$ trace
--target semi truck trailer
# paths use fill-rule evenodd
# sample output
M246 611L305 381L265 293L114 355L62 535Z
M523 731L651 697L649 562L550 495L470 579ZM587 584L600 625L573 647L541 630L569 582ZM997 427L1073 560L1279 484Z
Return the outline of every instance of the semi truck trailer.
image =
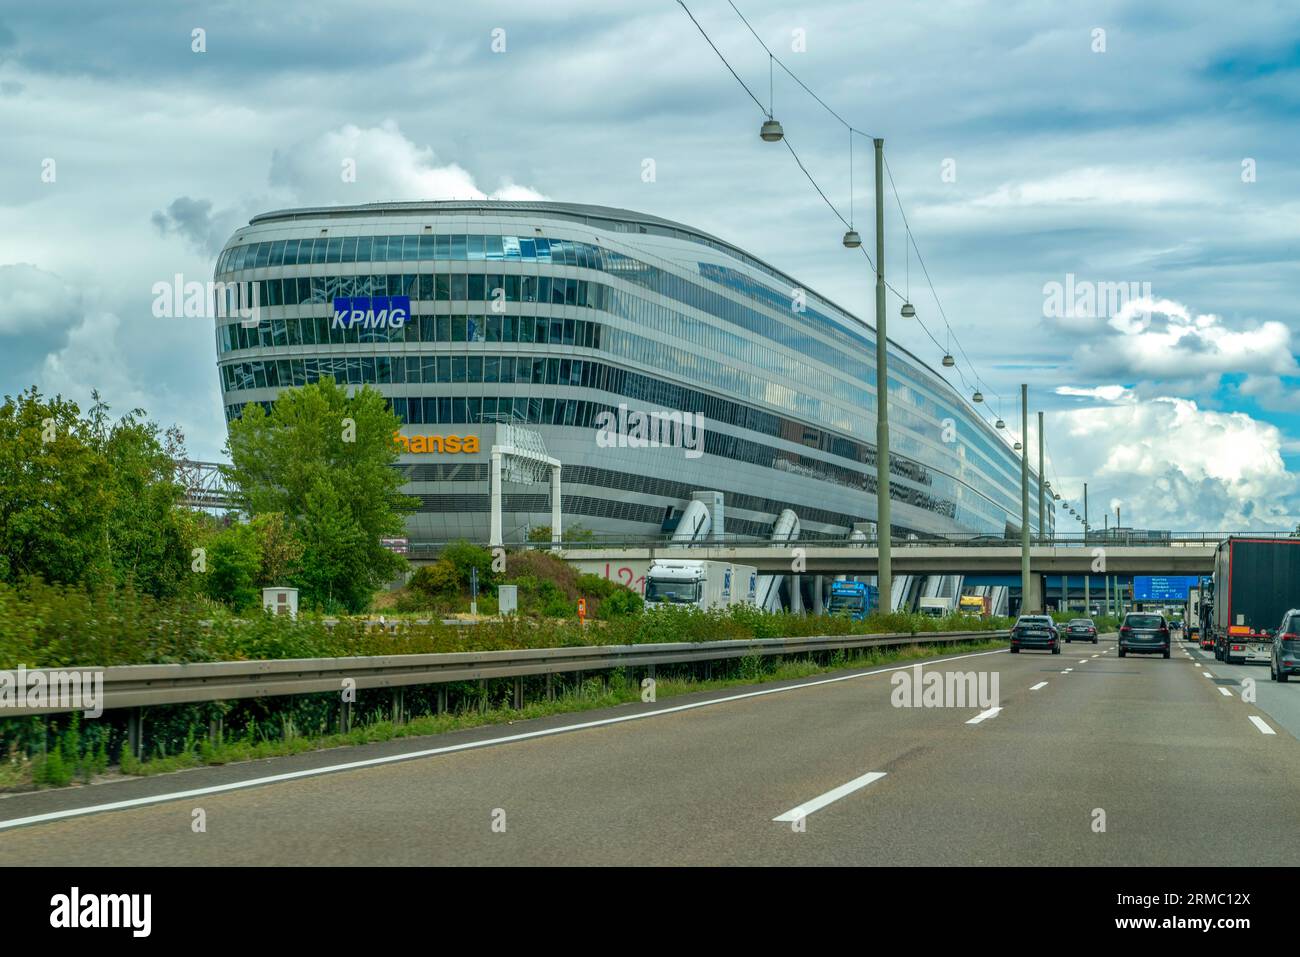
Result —
M689 606L705 610L755 603L757 584L756 567L723 562L702 560L654 560L646 573L644 598L646 610L666 605Z
M1230 663L1271 661L1272 629L1277 628L1285 612L1300 605L1300 539L1267 539L1233 536L1218 545L1214 559L1212 624L1216 658Z

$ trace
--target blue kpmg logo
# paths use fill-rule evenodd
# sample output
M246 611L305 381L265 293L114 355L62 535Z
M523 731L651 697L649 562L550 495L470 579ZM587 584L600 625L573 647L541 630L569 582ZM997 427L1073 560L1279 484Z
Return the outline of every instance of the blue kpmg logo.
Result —
M354 327L368 329L401 329L410 318L410 296L376 296L372 297L334 297L334 314L332 328L350 329Z

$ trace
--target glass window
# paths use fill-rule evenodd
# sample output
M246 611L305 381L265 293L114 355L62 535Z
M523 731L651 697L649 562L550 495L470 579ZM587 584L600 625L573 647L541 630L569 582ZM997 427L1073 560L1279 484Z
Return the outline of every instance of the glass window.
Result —
M257 247L257 254L255 263L255 267L264 267L268 264L270 252L271 244L267 243L259 243Z
M449 259L451 255L451 235L435 235L434 258L444 260Z
M332 237L327 240L327 245L326 262L332 264L339 263L341 258L342 244L342 237Z
M452 422L456 424L462 424L468 421L466 398L460 397L454 397L452 400Z
M443 273L435 274L435 301L440 301L445 302L450 300L450 275Z
M450 300L462 302L466 300L467 292L467 276L464 274L453 274L451 277Z
M483 380L483 356L469 356L467 364L467 381L471 383L481 383Z
M371 261L372 251L372 237L368 236L357 237L357 243L355 257L355 262L367 262Z
M484 258L484 236L480 234L471 234L467 236L467 252L469 261L482 261Z
M483 381L487 383L495 383L499 382L499 373L500 361L499 357L493 356L486 356L483 361Z
M451 356L439 356L437 359L437 376L436 381L440 383L448 383L452 381L451 360Z
M353 263L357 261L357 237L344 237L342 245L341 262L348 263Z
M438 370L436 357L421 357L420 360L422 381L425 383L436 383L438 380Z
M403 261L417 261L419 257L419 243L420 237L417 235L406 235L403 241L403 252L402 257Z
M318 238L313 241L313 246L311 260L312 264L322 264L326 262L327 244L327 240L322 238ZM300 252L300 260L303 259Z
M450 249L450 258L459 261L465 261L467 257L466 253L467 237L463 234L455 234L450 237L451 242Z
M387 260L388 236L375 236L370 238L371 242L369 259L373 262L382 262Z
M455 316L451 318L451 334L450 341L457 342L463 342L467 341L467 317L463 316Z
M485 298L485 276L481 274L470 274L468 277L468 300L472 302L483 302Z
M536 251L536 257L539 262L551 262L552 260L550 249L550 243L547 238L539 237L533 240Z
M418 236L418 258L421 260L432 260L434 257L435 239L433 233L425 233Z
M502 260L504 255L502 241L502 237L498 235L484 236L485 248L485 259L489 261L498 261Z
M431 301L433 298L433 278L432 274L426 273L420 273L418 279L418 298L423 301Z
M451 330L451 316L438 316L436 324L437 328L437 332L436 341L443 342L448 342L452 341Z
M285 241L285 247L282 260L284 265L296 265L298 261L298 249L300 241L296 239Z

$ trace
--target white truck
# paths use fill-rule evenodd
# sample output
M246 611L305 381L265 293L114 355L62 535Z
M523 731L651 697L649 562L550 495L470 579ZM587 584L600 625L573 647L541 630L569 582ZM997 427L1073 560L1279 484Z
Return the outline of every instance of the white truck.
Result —
M644 599L646 609L667 605L691 606L704 610L756 604L757 572L755 567L724 562L701 560L657 560L652 562L646 574Z
M921 597L919 601L918 611L924 615L941 618L947 616L953 611L954 599L938 597Z

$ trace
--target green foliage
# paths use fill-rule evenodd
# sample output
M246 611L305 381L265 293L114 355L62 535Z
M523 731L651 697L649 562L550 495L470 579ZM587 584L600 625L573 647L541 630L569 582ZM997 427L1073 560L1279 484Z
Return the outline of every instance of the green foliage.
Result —
M210 597L224 603L239 613L260 606L259 578L263 562L257 529L245 524L235 524L214 535L207 545L207 571L203 578L205 593Z
M486 548L462 540L450 543L443 548L439 556L441 561L449 562L456 570L459 586L468 587L470 582L471 569L477 569L477 578L480 591L486 590L494 581L496 576L492 568L492 553Z
M398 493L406 478L395 468L399 449L392 440L401 422L378 391L365 386L349 397L346 388L327 377L317 383L281 391L269 416L256 403L245 406L242 417L230 423L228 449L232 462L227 474L247 511L256 517L278 512L293 529L302 547L297 578L304 606L359 611L367 606L375 589L396 578L407 567L404 559L381 546L379 539L403 534L403 515L416 509L418 500Z
M583 597L601 599L607 598L621 586L617 583L597 575L584 573L578 576L575 583L578 591Z
M173 457L183 457L183 439L175 429L163 433L137 409L113 424L108 419L108 408L97 399L88 417L81 416L78 406L57 396L47 400L33 387L16 398L6 396L0 408L0 582L13 583L32 574L54 582L91 586L126 583L161 598L188 588L188 561L195 530L193 517L178 505L183 490L174 479Z
M619 586L601 601L596 613L597 618L604 620L643 614L644 602L640 595L626 588Z
M417 569L408 583L408 588L429 600L445 598L458 592L461 582L460 576L456 566L444 558L429 565L422 566Z

